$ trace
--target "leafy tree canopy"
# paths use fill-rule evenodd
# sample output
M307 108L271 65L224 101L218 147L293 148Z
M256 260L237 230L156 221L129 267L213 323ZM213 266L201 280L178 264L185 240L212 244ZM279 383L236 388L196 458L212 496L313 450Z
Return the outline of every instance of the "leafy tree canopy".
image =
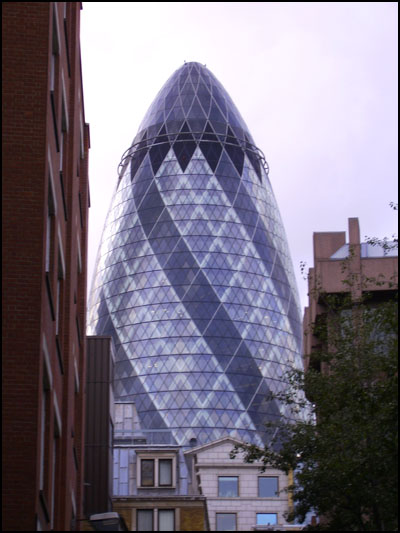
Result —
M293 485L288 488L292 492L294 507L287 519L303 522L310 511L321 519L317 526L307 526L307 530L348 531L397 531L397 435L398 327L397 294L392 285L392 298L378 302L366 293L355 303L350 296L318 294L327 312L313 326L313 332L319 340L319 348L312 354L308 372L293 370L288 375L290 388L278 398L291 407L294 418L267 425L276 429L275 438L262 449L252 445L246 445L233 449L232 456L243 450L246 462L261 461L264 465L295 473ZM309 401L304 399L304 391Z

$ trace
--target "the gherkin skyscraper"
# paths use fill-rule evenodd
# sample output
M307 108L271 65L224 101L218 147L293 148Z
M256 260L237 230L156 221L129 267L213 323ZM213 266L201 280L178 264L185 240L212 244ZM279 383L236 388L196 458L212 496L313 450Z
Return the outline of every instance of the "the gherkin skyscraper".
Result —
M229 95L211 72L199 63L186 63L171 76L159 93L147 113L132 144L122 159L118 181L105 226L91 295L89 323L89 334L113 335L116 347L115 394L118 400L134 400L143 429L155 430L160 443L168 432L178 444L186 445L194 438L201 444L229 435L258 444L266 437L263 423L285 414L285 406L265 399L270 391L276 392L285 387L284 374L289 367L301 365L301 329L297 290L283 226L269 180L266 163Z

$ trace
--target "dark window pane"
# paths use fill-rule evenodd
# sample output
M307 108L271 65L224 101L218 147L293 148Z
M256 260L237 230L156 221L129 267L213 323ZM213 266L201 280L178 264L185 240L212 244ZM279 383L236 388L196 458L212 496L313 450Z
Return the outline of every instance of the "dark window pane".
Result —
M174 531L175 529L175 511L172 509L159 509L158 512L158 530L161 531Z
M162 486L172 486L172 459L160 459L159 462L159 485Z
M148 460L141 460L141 486L154 486L154 461L155 460L152 459Z
M216 518L217 518L216 522L216 530L219 531L235 531L236 529L236 515L233 513L217 513Z
M140 531L153 531L153 510L137 510L137 530Z
M258 477L259 485L259 497L278 497L278 477Z
M238 477L218 477L218 493L219 497L238 497Z

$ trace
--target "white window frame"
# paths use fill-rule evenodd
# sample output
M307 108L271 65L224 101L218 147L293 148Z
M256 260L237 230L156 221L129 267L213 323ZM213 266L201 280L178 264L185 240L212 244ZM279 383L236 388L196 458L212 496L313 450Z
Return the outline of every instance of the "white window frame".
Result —
M162 489L170 489L176 487L176 454L169 454L157 455L146 453L137 453L137 472L138 488L143 489L155 489L153 488ZM159 485L159 461L164 459L168 459L172 460L172 485ZM154 460L154 486L143 486L141 476L141 460Z

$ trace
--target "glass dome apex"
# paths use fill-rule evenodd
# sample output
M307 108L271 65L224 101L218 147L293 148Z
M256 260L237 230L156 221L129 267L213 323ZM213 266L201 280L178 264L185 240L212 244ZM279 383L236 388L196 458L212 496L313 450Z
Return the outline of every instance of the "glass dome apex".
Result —
M133 143L140 141L146 131L151 135L157 135L159 127L165 124L167 133L178 133L185 120L190 122L192 131L203 131L207 121L211 122L214 132L225 135L228 123L237 136L243 140L253 141L246 125L238 110L223 86L206 66L196 62L187 62L174 72L161 89L152 103L141 124Z

